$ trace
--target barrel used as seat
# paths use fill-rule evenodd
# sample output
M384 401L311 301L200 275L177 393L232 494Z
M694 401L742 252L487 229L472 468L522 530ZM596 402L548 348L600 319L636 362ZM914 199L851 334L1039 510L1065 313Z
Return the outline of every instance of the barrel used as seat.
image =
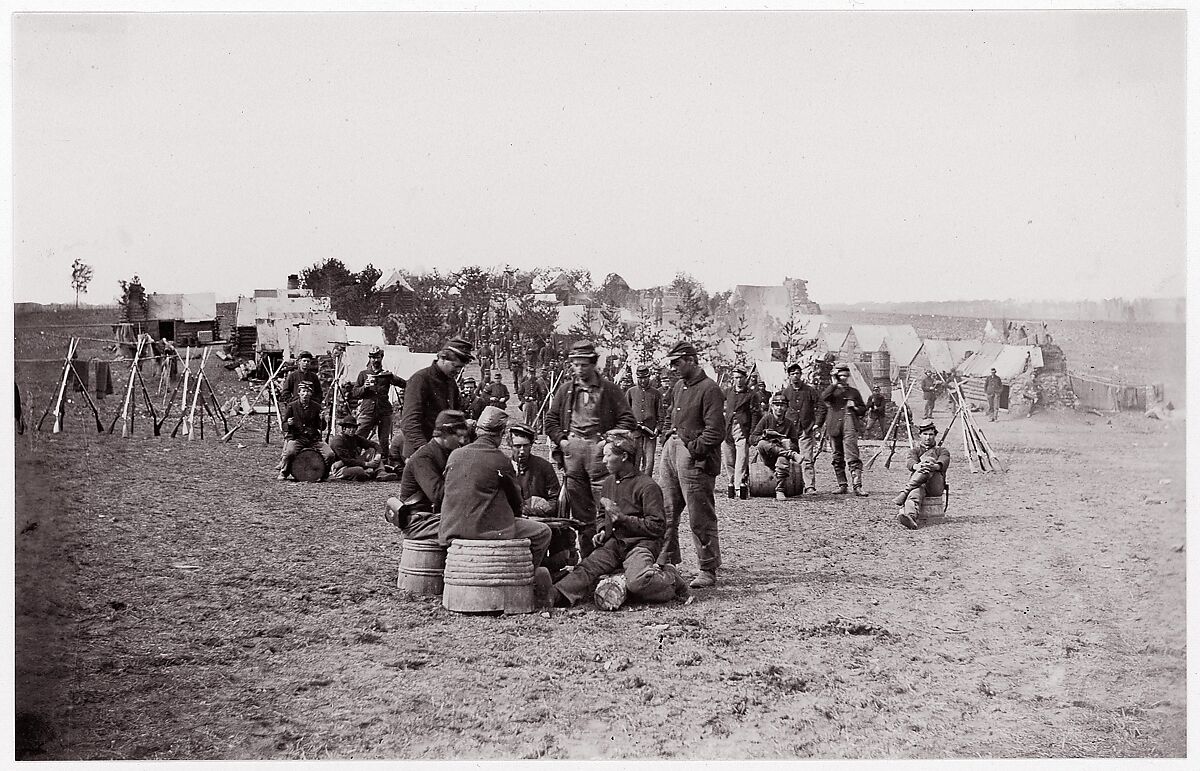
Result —
M454 539L447 550L444 571L443 606L448 610L466 613L527 613L535 611L535 573L528 539L482 540Z
M398 587L418 596L441 596L444 589L443 575L447 549L434 540L420 540L404 539L398 577Z

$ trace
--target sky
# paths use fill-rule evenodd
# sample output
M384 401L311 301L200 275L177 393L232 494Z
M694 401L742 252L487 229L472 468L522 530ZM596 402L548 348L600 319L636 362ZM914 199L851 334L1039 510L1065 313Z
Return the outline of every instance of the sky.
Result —
M1185 294L1185 14L1178 11L1007 12L138 14L19 14L12 17L13 300L70 302L70 265L77 257L95 268L86 302L112 302L120 280L139 275L149 292L216 292L220 300L285 283L287 275L332 256L352 267L452 270L465 264L588 267L597 281L616 271L636 289L668 282L682 270L714 290L800 277L818 303L975 299L1087 299Z

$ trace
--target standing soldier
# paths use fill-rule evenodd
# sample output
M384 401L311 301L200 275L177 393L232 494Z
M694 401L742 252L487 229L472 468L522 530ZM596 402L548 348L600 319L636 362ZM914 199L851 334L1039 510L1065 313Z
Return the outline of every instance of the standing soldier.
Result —
M698 361L698 352L691 342L681 341L667 354L672 368L678 376L668 396L670 408L664 415L665 440L660 478L668 517L668 530L658 562L678 564L681 559L678 530L682 510L687 507L700 573L689 583L692 588L715 587L721 562L718 526L715 509L715 481L721 466L721 446L725 432L723 395L718 385L706 376Z
M661 391L651 385L649 366L642 365L637 368L637 384L626 391L626 396L638 428L633 432L637 445L637 470L651 477L654 471L662 395Z
M296 358L296 368L286 376L279 393L279 404L282 409L298 398L298 385L302 382L310 383L312 399L320 405L323 401L323 391L319 376L316 370L313 355L307 351L301 351Z
M866 438L875 438L874 434L877 428L879 434L879 438L883 438L882 434L884 430L883 426L886 412L887 398L881 393L878 385L873 385L872 393L868 398L866 403L867 413L867 425L865 430Z
M1000 397L1004 388L1002 380L997 374L996 368L991 368L989 376L985 379L984 390L988 401L987 413L990 422L995 422L998 418L997 414Z
M832 463L839 486L838 494L847 494L846 467L848 464L854 495L864 497L868 494L862 491L862 462L859 455L857 418L865 412L865 405L859 391L849 384L850 370L847 364L838 364L834 371L836 381L826 388L822 395L822 400L827 406L825 436L829 438L833 447Z
M581 555L586 557L593 548L592 538L595 534L597 509L604 479L608 472L603 460L603 434L612 429L633 430L637 424L624 396L614 383L602 377L597 371L598 354L591 342L581 341L572 346L569 357L574 376L563 381L556 391L545 419L546 432L563 460L567 493L572 518L584 524L579 531Z
M508 401L510 397L510 393L507 387L503 382L501 369L497 369L494 375L494 380L483 387L488 397L488 403L503 410L507 408Z
M921 385L924 401L924 419L932 419L937 396L937 384L934 378L932 371L927 370L922 380Z
M724 398L725 433L722 451L726 467L731 475L727 492L728 498L750 499L749 476L749 462L750 436L762 413L755 397L749 388L748 373L744 367L737 367L733 370L734 384L726 390Z
M835 354L831 351L813 362L813 389L818 394L822 393L833 381L833 368L835 360ZM821 427L825 422L826 404L818 398L815 402L814 417L816 426Z
M453 338L446 343L433 364L413 374L407 384L403 404L400 428L403 434L405 458L409 458L432 438L436 417L444 410L463 410L462 397L455 379L466 365L473 359L471 343L461 338Z
M797 450L800 457L802 481L801 494L808 492L815 492L815 433L817 406L821 404L817 392L804 381L802 365L793 362L788 368L789 384L782 389L781 394L788 400L785 415L795 426Z
M536 421L538 412L547 392L547 387L538 376L536 370L531 368L518 387L518 397L523 409L524 423L536 429Z
M356 434L363 439L369 439L372 431L377 431L382 463L390 466L389 450L393 425L393 407L390 401L391 389L393 385L404 387L406 382L383 368L384 350L378 346L372 346L368 353L368 367L359 373L351 391L351 397L359 400Z

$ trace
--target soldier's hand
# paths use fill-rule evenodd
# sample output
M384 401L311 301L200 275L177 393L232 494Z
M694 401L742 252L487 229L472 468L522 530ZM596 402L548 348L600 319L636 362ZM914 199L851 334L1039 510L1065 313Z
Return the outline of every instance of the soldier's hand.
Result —
M592 538L592 542L594 546L601 546L608 537L606 530L602 529L595 534Z

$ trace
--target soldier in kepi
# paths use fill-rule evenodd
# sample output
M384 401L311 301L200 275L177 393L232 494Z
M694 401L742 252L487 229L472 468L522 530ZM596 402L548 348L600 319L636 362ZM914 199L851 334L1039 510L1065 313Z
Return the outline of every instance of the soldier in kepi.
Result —
M819 424L817 406L825 407L816 390L805 383L802 366L798 363L793 363L787 367L789 382L781 392L787 403L785 415L792 422L796 429L794 438L801 462L802 484L801 493L815 493L815 458L814 454L816 439L814 435Z
M651 385L650 368L644 365L637 368L637 384L626 391L626 396L637 424L634 437L638 444L638 470L652 477L654 471L662 395L661 390Z
M677 377L668 398L669 407L664 416L664 445L660 476L668 518L668 528L657 564L678 564L681 560L678 531L681 513L687 508L700 573L688 584L692 588L710 588L716 585L721 556L715 504L715 481L721 467L721 446L725 432L724 398L718 385L708 377L699 363L697 350L691 342L681 341L674 346L667 356Z
M863 465L859 455L858 440L858 419L865 411L865 404L861 395L849 382L850 376L849 365L839 363L834 370L834 381L822 394L822 400L826 405L825 435L831 442L833 449L832 463L839 488L835 494L844 494L848 493L846 471L848 465L854 495L864 497L868 494L862 490L862 473Z
M892 501L895 505L904 507L898 518L903 526L909 529L917 529L917 520L925 497L943 495L946 489L945 478L950 462L950 452L937 444L938 431L932 420L925 420L918 426L919 438L917 446L910 450L906 466L911 475L906 488Z
M726 429L722 450L725 465L730 475L728 498L750 499L749 476L750 435L762 415L755 397L749 387L749 377L746 368L740 366L733 369L734 383L726 390L724 410Z
M790 474L790 463L803 457L796 449L797 445L798 426L786 416L788 398L781 393L770 398L770 411L761 418L751 434L750 441L757 449L761 460L769 468L774 469L776 500L782 501L787 499L785 488L786 480Z
M390 399L390 393L393 385L403 388L406 382L383 368L384 350L378 346L372 346L368 353L368 366L359 373L351 391L351 396L359 401L357 417L357 436L368 440L374 430L378 435L378 443L383 465L390 465L391 460L389 456L392 432L393 408Z
M1002 379L998 376L996 368L991 368L989 376L985 379L984 389L987 400L987 414L990 422L997 421L999 402L1004 388Z

